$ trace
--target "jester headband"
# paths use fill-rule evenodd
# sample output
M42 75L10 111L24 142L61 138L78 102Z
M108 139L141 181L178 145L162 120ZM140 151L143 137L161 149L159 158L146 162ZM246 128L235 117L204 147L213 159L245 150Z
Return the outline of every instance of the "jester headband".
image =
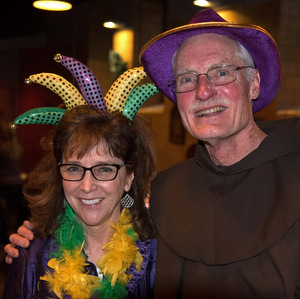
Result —
M138 83L146 77L143 67L137 67L126 71L115 81L104 98L99 82L92 71L84 64L73 58L56 54L54 60L67 68L74 77L80 89L80 91L73 85L61 76L51 73L41 73L32 75L24 82L28 84L37 83L48 88L61 97L67 109L51 107L36 108L32 109L18 116L13 122L13 126L27 124L47 124L56 125L66 111L67 110L79 105L91 105L103 110L110 112L119 111L129 119L132 120L135 115L144 102L153 95L159 92L153 83L147 83L136 86Z

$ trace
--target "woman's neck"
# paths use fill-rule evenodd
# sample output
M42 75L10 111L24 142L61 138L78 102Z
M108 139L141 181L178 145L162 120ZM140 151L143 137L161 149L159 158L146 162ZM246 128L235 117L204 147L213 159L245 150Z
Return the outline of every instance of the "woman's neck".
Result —
M99 260L104 254L103 247L111 238L113 234L113 230L110 225L109 226L103 227L98 228L98 227L93 228L93 227L86 230L85 233L86 234L85 241L85 252L88 257L88 261L89 261L96 265Z

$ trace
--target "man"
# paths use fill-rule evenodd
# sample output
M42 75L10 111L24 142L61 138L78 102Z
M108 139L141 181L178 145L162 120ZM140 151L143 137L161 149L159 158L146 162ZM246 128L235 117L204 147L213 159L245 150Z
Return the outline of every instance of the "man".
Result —
M185 128L199 141L194 158L186 161L159 174L152 185L151 196L151 210L158 233L158 251L155 284L155 298L295 298L299 288L300 266L300 204L298 196L298 187L300 183L300 128L298 119L256 124L252 115L271 102L278 90L280 82L280 62L277 47L271 36L262 28L250 25L245 26L227 22L212 10L202 10L191 20L190 24L167 31L149 41L141 51L140 59L148 75L162 92L177 105Z
M299 291L300 263L300 201L297 196L300 183L300 129L298 119L285 120L256 124L252 115L271 102L278 90L281 76L279 55L275 42L265 30L257 26L228 23L212 10L202 10L191 20L190 24L165 32L148 42L141 52L140 59L147 73L160 90L178 106L183 123L188 131L199 140L194 158L190 159L159 174L153 184L151 194L151 208L158 235L158 251L155 284L155 298L296 298Z

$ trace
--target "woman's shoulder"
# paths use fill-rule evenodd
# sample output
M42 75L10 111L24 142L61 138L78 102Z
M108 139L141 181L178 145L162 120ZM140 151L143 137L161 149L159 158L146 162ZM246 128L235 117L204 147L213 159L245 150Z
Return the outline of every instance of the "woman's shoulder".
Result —
M42 238L36 235L35 235L34 239L30 242L30 246L27 248L22 248L20 247L18 248L19 252L19 258L23 258L27 260L28 263L32 262L36 263L37 260L41 261L41 260L45 259L49 259L49 253L51 252L54 245L53 238L53 236L49 236L48 238Z
M10 267L7 275L5 287L3 293L3 298L47 298L47 288L40 284L38 289L39 277L45 274L45 269L47 269L47 263L49 259L49 253L52 249L52 237L45 239L35 236L28 248L19 248L19 258L15 259Z

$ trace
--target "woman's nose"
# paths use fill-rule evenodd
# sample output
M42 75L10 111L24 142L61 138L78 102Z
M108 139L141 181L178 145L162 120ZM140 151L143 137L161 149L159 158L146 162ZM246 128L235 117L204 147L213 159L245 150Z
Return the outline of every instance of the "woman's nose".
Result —
M86 171L83 178L81 180L80 189L85 192L88 193L96 189L97 187L97 181L92 174L91 171Z

